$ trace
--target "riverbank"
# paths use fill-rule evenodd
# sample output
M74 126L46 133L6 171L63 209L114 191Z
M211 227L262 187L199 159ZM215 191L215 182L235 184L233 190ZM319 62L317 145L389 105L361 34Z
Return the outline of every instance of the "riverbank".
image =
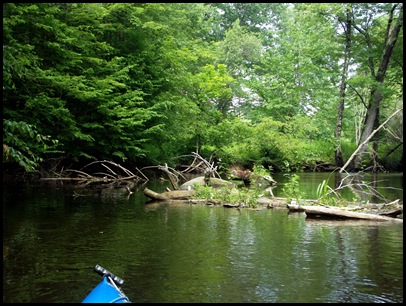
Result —
M216 199L198 199L194 198L194 190L182 190L168 191L161 193L157 193L145 187L144 194L152 200L157 202L162 201L173 203L204 204L202 205L220 206L239 209L241 208L258 210L262 209L283 208L293 212L304 212L309 216L316 216L320 218L353 219L380 221L384 221L403 222L403 204L398 200L388 203L380 204L372 203L364 204L348 202L346 206L330 206L320 205L318 200L302 199L300 205L291 202L288 198L276 197L261 197L256 201L256 205L247 205L243 203L228 203L224 201Z

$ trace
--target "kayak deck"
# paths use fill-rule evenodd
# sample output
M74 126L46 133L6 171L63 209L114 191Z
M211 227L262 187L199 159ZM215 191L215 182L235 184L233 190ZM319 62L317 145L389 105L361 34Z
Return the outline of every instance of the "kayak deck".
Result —
M120 287L124 281L110 272L96 264L95 271L102 276L102 280L85 298L81 303L131 303L128 297L124 293Z

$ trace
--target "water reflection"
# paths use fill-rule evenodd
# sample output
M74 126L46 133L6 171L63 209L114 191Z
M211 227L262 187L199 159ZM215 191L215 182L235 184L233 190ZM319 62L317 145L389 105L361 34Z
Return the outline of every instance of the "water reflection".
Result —
M310 302L403 302L403 224L386 224L367 221L335 221L307 220L303 213L288 213L286 208L260 211L175 203L147 203L141 189L129 196L125 193L75 195L72 190L39 188L14 189L10 187L3 190L3 302L80 302L99 278L90 271L97 262L124 279L123 289L133 302Z
M313 222L306 222L312 234L309 240L315 243L322 241L330 241L335 240L335 244L329 243L324 245L329 247L325 254L335 254L332 261L328 261L321 265L330 269L326 272L328 276L323 286L331 288L331 292L320 299L330 302L336 302L338 301L346 303L363 302L394 302L392 300L403 299L403 285L399 286L393 283L393 278L387 276L385 271L397 271L398 276L403 274L399 274L402 268L402 262L398 259L388 261L386 254L387 249L380 246L382 242L386 243L392 239L392 245L402 245L403 231L392 232L389 224L378 224L374 222L364 222L357 225L353 220L342 224L336 221L331 221ZM381 290L385 293L379 295L375 294L377 290ZM389 240L387 234L397 237ZM328 232L329 238L325 237ZM398 278L395 282L400 283Z

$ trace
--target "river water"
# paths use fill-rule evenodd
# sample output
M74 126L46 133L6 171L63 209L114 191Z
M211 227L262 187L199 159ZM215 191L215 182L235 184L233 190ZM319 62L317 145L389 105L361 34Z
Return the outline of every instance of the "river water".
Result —
M54 188L25 184L15 185L3 184L3 302L27 302L36 303L59 302L81 302L88 292L101 280L92 270L95 264L99 264L125 280L123 290L134 303L184 302L225 302L336 303L403 302L403 224L396 223L361 221L327 221L306 219L304 213L290 213L285 209L254 210L214 207L198 204L150 203L141 191L146 187L159 192L165 190L166 184L152 180L129 196L121 190L106 190L95 192L58 187ZM403 188L403 176L395 175L391 186ZM305 176L302 182L311 182L313 175ZM278 186L274 191L275 195L282 196ZM393 200L400 194L392 192ZM385 183L389 176L379 179ZM304 189L314 190L315 186Z

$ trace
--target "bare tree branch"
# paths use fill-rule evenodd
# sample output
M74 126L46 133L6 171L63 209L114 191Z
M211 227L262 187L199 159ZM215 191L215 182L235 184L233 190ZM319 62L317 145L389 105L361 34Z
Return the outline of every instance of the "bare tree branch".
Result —
M339 173L342 173L345 169L351 162L352 160L366 143L368 143L369 140L388 122L389 122L391 118L395 116L396 114L402 110L403 110L403 107L396 111L375 130L371 133L367 139L362 143L361 143L351 156L346 163L339 171Z

